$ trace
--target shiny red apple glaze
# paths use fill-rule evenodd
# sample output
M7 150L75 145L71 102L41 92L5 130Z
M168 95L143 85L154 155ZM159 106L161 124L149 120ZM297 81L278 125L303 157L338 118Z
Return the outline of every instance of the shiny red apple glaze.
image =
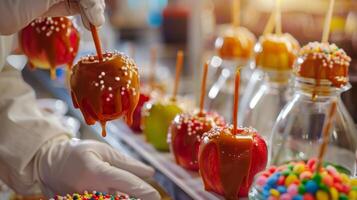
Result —
M129 126L132 122L133 113L139 100L139 76L137 67L132 59L120 53L113 52L103 54L103 61L98 61L97 56L90 56L82 58L73 68L72 74L70 78L71 93L74 107L80 109L88 125L92 125L97 121L101 123L103 131L101 135L106 136L105 127L106 122L124 116Z
M212 129L203 135L202 138L199 149L199 164L200 172L206 190L215 192L219 194L224 195L226 199L232 200L239 199L239 197L246 197L248 194L249 188L253 181L254 175L265 169L267 162L267 147L263 138L257 134L256 130L249 128L238 128L236 135L232 134L232 127L217 127Z
M44 18L39 18L33 21L19 33L19 41L23 51L29 59L30 66L34 67L51 68L51 77L55 79L55 75L54 71L57 66L66 64L70 69L77 54L78 50L80 37L78 30L74 26L71 20L65 17L48 17Z
M185 168L190 170L197 171L198 169L198 153L199 145L201 140L201 136L212 128L218 125L224 125L225 123L223 117L214 112L210 112L206 113L204 112L202 113L190 114L186 113L176 116L169 128L168 135L168 141L170 145L172 151L175 157L176 163Z
M148 95L141 93L139 99L139 101L134 111L133 116L133 122L131 126L130 127L134 132L135 133L140 133L142 132L141 123L141 111L144 104L150 100L150 97Z

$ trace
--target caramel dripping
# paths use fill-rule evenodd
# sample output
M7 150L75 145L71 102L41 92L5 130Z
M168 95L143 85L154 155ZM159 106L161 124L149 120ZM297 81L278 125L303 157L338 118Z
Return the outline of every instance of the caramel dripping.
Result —
M218 147L218 151L220 166L220 173L221 183L224 190L224 195L227 200L234 200L239 199L238 194L243 183L244 184L248 184L248 175L250 170L252 157L253 139L251 136L245 136L235 135L221 134L219 141L214 141ZM239 157L232 157L232 155L239 155ZM237 145L237 140L240 140L239 145ZM232 154L228 154L229 151ZM238 137L240 139L235 139Z
M97 121L101 123L103 137L106 136L105 122L116 119L124 115L125 117L126 123L131 125L134 111L139 98L139 80L137 76L137 71L132 69L128 73L132 73L133 78L131 79L129 74L125 76L123 71L121 71L121 66L124 66L122 59L115 57L105 62L82 63L88 61L81 61L74 67L71 79L71 94L74 107L80 109L88 125L92 125ZM100 80L96 79L103 71L106 75L102 77L105 84L105 88L102 91L99 84ZM106 94L112 94L112 99L108 102L102 97ZM127 88L123 91L122 89L130 79L132 87ZM120 77L120 81L115 80L115 77ZM135 94L131 89L135 88ZM99 86L95 86L95 81ZM110 91L107 89L111 87ZM89 76L92 79L88 79ZM108 109L110 109L108 114Z

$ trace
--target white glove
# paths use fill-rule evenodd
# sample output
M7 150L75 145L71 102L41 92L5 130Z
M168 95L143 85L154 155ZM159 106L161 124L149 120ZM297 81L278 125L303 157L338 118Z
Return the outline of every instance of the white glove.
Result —
M45 16L64 16L73 15L79 13L82 15L83 22L88 29L89 27L89 22L96 26L101 26L105 21L104 17L104 13L105 5L104 0L0 0L0 11L2 18L7 20L0 20L0 35L9 35L14 33L18 31L29 23L33 20L38 17Z
M88 191L96 190L101 192L114 193L119 191L141 199L150 200L161 199L157 191L141 179L153 176L154 172L152 168L145 165L140 162L125 156L119 153L107 144L89 140L82 140L77 139L67 140L63 140L55 139L42 147L39 154L36 158L39 162L38 174L42 189L47 196L51 197L55 194L59 194L63 195L68 193Z

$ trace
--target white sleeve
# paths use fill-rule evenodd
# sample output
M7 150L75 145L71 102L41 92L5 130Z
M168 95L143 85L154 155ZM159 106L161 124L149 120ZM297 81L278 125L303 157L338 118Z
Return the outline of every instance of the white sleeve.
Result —
M20 194L28 194L37 183L37 177L38 165L35 158L37 153L42 146L49 141L57 140L59 138L68 139L66 132L55 118L44 116L37 105L33 89L23 81L20 71L17 70L10 66L5 66L0 73L0 179L13 189Z
M0 21L0 35L9 35L14 33L18 31L25 26L34 19L44 14L50 7L59 2L64 0L0 0L0 11L2 19Z

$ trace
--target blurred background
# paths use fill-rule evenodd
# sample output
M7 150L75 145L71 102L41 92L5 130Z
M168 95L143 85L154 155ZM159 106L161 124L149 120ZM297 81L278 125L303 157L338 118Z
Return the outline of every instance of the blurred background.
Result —
M231 0L107 0L107 22L100 30L100 35L103 45L103 49L111 50L115 49L126 53L134 58L139 68L141 77L144 81L148 79L150 73L151 49L156 49L157 60L155 70L156 80L164 84L167 90L171 90L173 86L173 80L175 69L176 50L183 50L185 54L185 62L179 88L181 94L191 97L197 101L199 96L201 73L203 63L215 56L214 42L221 30L231 23ZM330 41L336 43L339 47L343 48L352 59L350 70L350 82L353 87L342 95L343 101L357 124L357 0L336 0L331 27ZM283 32L287 32L294 36L302 46L311 41L320 41L322 32L324 20L329 0L284 0L281 5L282 13L282 24ZM275 0L241 0L241 25L246 27L254 33L257 38L261 35L271 12L274 8ZM27 68L23 73L25 80L35 88L38 98L60 98L62 93L57 94L57 88L66 88L66 79L62 69L58 69L57 74L60 77L49 85L49 78L45 79L41 74L32 73ZM80 50L77 58L95 52L93 41L90 32L84 29L79 18L75 16L75 21L81 32ZM98 135L89 134L92 130L82 124L79 138L101 139ZM74 134L79 129L80 123L74 117L65 119L64 123L72 127ZM118 144L108 138L107 142L123 151L132 151L124 144ZM180 198L180 191L170 191L170 196L176 199L187 199L186 196ZM156 176L156 180L162 180L161 185L166 185L166 191L170 184L164 179ZM70 102L67 92L67 89L63 89L67 96L61 99ZM45 99L42 105L54 105L52 101L47 103ZM56 102L55 106L61 107L64 102ZM22 197L12 196L11 199L21 199ZM8 199L9 197L4 197L0 195L0 199ZM68 105L72 111L72 105Z
M202 63L215 55L214 42L219 32L231 22L231 0L197 0L193 1L187 0L109 0L108 5L109 28L113 31L112 41L107 42L108 48L116 47L134 56L140 68L147 68L150 60L149 48L153 47L157 48L158 68L157 73L166 73L165 77L159 77L169 80L174 71L174 62L177 49L183 49L185 53L185 63L181 91L199 97L199 83ZM332 19L330 41L336 43L339 47L343 48L352 59L350 70L350 81L353 87L343 94L344 101L356 123L357 120L357 0L337 0L334 9L334 15ZM329 0L283 0L282 5L282 23L283 31L292 34L303 46L310 41L320 40L325 16ZM241 24L251 30L258 38L261 34L270 14L274 8L275 0L241 0ZM103 37L108 39L107 31Z

